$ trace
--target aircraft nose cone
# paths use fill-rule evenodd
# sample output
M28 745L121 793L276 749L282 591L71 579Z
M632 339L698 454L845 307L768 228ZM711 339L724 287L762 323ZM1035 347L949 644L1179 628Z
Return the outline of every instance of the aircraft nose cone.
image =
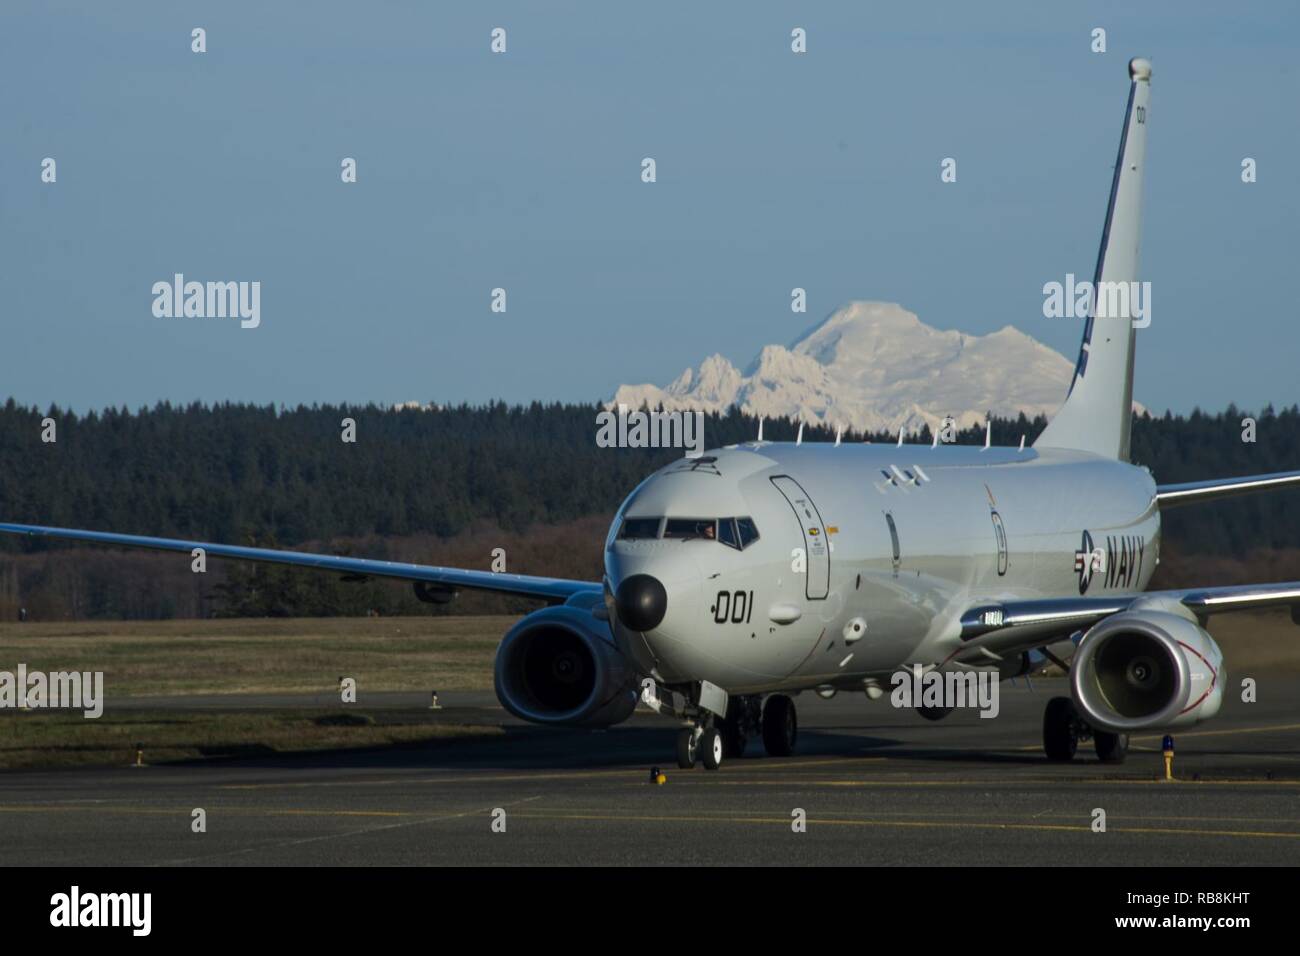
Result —
M653 630L663 621L667 608L667 595L664 586L658 579L646 574L634 574L620 583L615 594L615 605L619 620L631 630L642 632Z

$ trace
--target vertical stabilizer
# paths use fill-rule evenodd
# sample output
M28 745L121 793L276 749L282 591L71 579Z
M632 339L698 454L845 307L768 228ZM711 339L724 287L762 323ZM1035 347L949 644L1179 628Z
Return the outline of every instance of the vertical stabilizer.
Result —
M1034 446L1078 449L1123 460L1128 459L1132 408L1135 331L1131 293L1137 292L1140 207L1149 111L1151 65L1146 59L1136 58L1129 62L1131 87L1093 283L1093 292L1071 387L1064 404L1036 441ZM1144 307L1150 309L1149 297L1144 296Z

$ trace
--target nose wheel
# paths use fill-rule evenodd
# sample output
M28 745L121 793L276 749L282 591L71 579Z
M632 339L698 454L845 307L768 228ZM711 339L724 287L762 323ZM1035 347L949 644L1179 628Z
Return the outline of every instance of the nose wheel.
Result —
M698 760L708 770L717 770L721 766L725 750L723 737L717 728L696 726L682 729L677 736L677 756L678 766L683 769L692 769Z
M698 739L701 729L689 727L679 731L676 743L677 764L680 769L691 769L695 766L698 747Z
M718 688L703 681L699 695L684 700L680 693L662 693L646 700L660 714L670 713L688 722L678 733L676 740L677 765L683 769L693 768L698 761L708 770L717 770L725 758L742 756L748 740L761 735L765 751L771 756L787 756L793 753L798 733L798 724L794 701L784 694L771 694L764 703L758 695L728 696ZM717 691L715 696L706 691Z
M714 718L682 729L677 736L677 759L679 768L690 769L699 761L706 769L717 770L725 757L740 757L750 732L760 732L766 753L771 756L789 756L794 752L798 731L797 715L793 700L786 695L776 694L769 697L760 711L757 697L735 698L726 718Z
M717 770L721 765L724 754L724 741L718 729L711 727L704 730L701 735L698 748L703 766L709 770Z

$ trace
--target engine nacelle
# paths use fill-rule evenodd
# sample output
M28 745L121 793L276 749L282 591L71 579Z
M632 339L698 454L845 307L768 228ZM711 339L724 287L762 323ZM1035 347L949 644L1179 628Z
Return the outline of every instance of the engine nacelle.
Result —
M1071 694L1080 713L1093 726L1106 731L1124 733L1190 725L1213 717L1219 710L1226 676L1222 667L1222 653L1209 634L1194 621L1171 611L1145 608L1112 615L1089 630L1081 640L1071 666Z
M637 678L614 643L607 624L595 618L589 610L573 606L555 606L539 610L523 618L504 637L496 653L494 685L498 699L509 712L522 719L541 724L606 727L629 718L637 703Z

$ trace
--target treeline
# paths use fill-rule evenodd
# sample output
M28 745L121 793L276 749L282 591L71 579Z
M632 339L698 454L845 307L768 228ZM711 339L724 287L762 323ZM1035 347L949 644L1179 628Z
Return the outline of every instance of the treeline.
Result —
M236 404L172 406L86 414L21 407L11 400L0 411L0 520L320 550L376 557L488 568L492 547L505 547L510 571L598 579L603 530L620 501L649 471L681 455L680 449L611 449L596 445L598 405L461 406L424 410L342 405L282 408ZM133 617L403 613L425 610L407 588L384 582L347 583L332 575L212 560L208 575L191 574L187 556L111 552L0 536L0 616L11 619L20 606L41 617ZM1255 415L1254 442L1242 441L1244 413L1232 407L1218 414L1135 418L1132 459L1151 468L1161 482L1300 468L1300 408L1279 411L1268 408ZM1165 552L1184 560L1196 555L1244 555L1249 551L1300 545L1300 494L1285 491L1175 510L1165 516ZM734 410L705 418L705 442L713 447L754 438L758 422ZM994 420L995 444L1032 443L1045 419ZM771 440L793 440L797 422L769 419L763 433ZM453 609L501 610L502 600L473 599ZM845 441L893 442L898 436L847 433ZM804 441L833 440L830 430L808 427ZM982 429L960 432L962 443L983 443ZM355 442L343 441L345 418L355 422ZM909 439L929 443L925 430Z

